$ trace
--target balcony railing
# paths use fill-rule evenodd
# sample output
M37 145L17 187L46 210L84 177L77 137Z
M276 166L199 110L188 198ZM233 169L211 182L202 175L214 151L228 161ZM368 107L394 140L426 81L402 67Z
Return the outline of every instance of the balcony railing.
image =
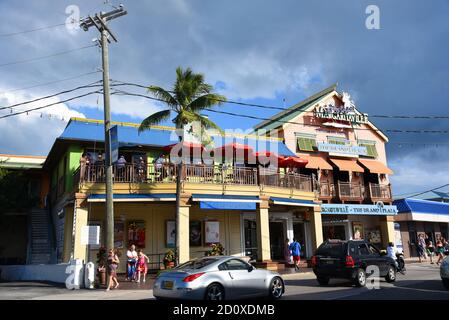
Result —
M241 167L214 165L204 165L182 164L182 177L183 181L188 183L211 184L224 184L258 186L261 185L294 189L311 192L313 191L313 185L311 176L293 173L284 174L276 171L246 167ZM157 183L176 182L177 168L175 164L151 164L143 166L134 164L127 164L121 167L113 166L113 182L118 183ZM83 183L105 183L105 165L82 165L74 174L74 179L76 184Z
M320 192L319 196L320 200L325 200L329 201L334 198L336 197L336 193L335 186L334 184L327 181L325 182L321 182L320 185Z
M392 198L391 187L390 185L380 184L369 183L370 196L372 201L374 202L378 201L387 202L392 202Z
M357 183L343 182L339 181L338 184L338 194L341 201L356 201L361 203L364 199L364 188L362 184L361 183Z

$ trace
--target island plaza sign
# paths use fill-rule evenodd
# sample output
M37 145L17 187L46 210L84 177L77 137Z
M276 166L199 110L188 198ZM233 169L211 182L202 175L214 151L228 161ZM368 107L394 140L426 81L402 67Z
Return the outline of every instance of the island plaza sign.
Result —
M352 155L361 155L365 156L369 153L367 153L367 148L362 146L357 146L345 145L326 143L317 143L317 145L318 151L323 152L334 153Z
M361 205L339 204L321 204L321 214L334 214L357 215L396 215L398 211L396 205L385 205L381 202L374 205Z

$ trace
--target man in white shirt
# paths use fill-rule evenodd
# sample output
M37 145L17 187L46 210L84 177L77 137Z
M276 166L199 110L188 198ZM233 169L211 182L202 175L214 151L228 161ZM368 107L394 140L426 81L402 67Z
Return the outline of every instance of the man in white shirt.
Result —
M135 280L136 268L136 264L138 256L136 251L135 249L135 245L132 245L128 251L127 252L127 276L126 280Z
M398 269L398 264L396 254L394 247L394 244L391 242L389 242L387 249L387 256L392 258L395 262L396 269L397 267Z

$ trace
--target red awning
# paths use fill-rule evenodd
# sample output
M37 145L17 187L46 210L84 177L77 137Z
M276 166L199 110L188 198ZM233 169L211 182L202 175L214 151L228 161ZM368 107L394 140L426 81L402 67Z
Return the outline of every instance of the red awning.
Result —
M282 159L279 164L280 167L297 167L301 168L305 167L308 163L308 160L302 159L298 157L287 157L283 159Z

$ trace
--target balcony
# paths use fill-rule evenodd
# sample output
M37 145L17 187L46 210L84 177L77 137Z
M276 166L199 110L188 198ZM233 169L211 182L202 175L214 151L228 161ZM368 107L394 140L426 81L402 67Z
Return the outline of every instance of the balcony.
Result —
M320 184L319 191L320 189L319 198L322 201L326 201L329 203L332 199L336 197L336 193L335 186L334 184L327 181L325 182L321 182Z
M383 202L392 203L393 199L392 201L391 185L369 183L369 189L371 201L374 202L382 201Z
M338 196L341 202L345 203L346 202L357 202L362 203L364 200L364 186L360 183L356 183L344 182L338 181Z
M280 173L276 171L262 168L226 166L218 165L204 165L182 164L182 179L184 184L235 186L242 186L257 187L258 190L267 187L281 188L312 193L314 188L312 177L305 175L294 173ZM146 184L150 185L175 183L177 175L177 166L174 164L150 164L145 166L134 164L127 164L122 167L113 166L113 183ZM84 165L75 171L74 176L74 183L78 188L84 184L105 183L105 165Z

